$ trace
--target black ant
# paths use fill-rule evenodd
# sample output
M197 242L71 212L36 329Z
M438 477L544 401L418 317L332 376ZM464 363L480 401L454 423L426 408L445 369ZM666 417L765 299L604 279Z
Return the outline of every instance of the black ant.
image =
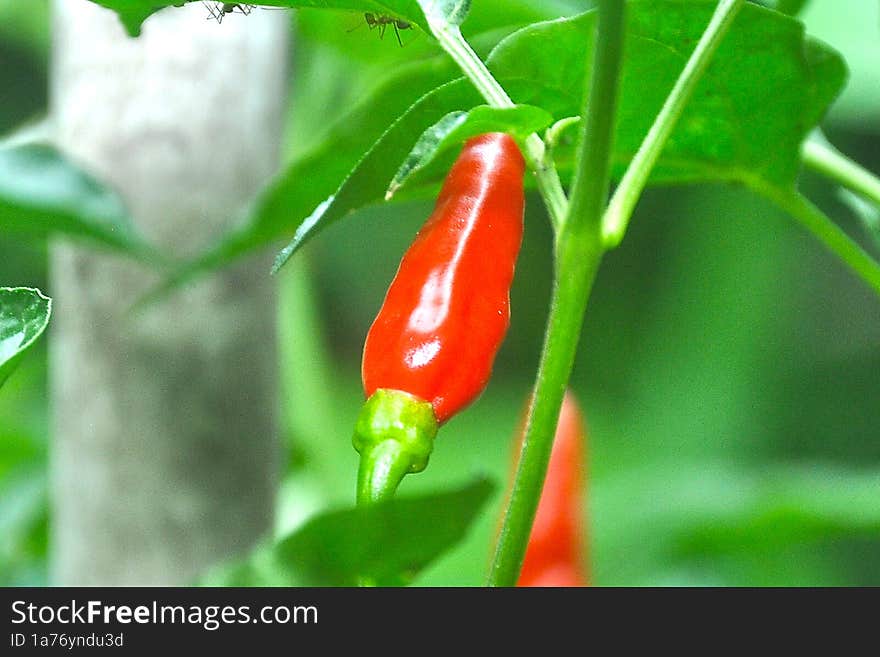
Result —
M220 24L226 15L237 12L248 16L256 6L252 4L224 2L215 2L213 7L206 2L202 2L208 10L210 15L207 20L215 19Z
M410 22L390 16L368 12L363 15L370 30L378 27L379 31L380 39L384 38L385 31L390 24L393 28L397 39L400 46L403 46L400 34L400 30L414 29Z

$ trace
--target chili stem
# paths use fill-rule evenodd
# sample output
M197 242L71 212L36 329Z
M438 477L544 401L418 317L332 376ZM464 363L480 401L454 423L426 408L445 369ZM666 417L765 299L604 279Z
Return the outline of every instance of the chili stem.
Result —
M459 66L490 106L500 108L507 108L516 106L512 100L464 38L457 26L446 23L431 21L429 16L429 24L439 43ZM545 143L537 134L531 134L524 142L524 156L529 167L535 175L538 189L548 210L551 221L555 230L560 230L568 210L568 200L554 164L547 156Z
M517 581L543 486L564 393L573 365L587 301L604 252L601 241L600 222L610 183L610 160L624 31L624 4L622 0L602 0L599 4L598 34L593 76L586 98L581 142L571 204L557 239L556 276L546 336L513 488L498 541L488 582L489 586L514 586Z
M608 249L617 247L623 239L636 204L642 193L652 170L704 71L745 0L721 0L701 38L626 171L611 200L604 216L602 229L603 241Z

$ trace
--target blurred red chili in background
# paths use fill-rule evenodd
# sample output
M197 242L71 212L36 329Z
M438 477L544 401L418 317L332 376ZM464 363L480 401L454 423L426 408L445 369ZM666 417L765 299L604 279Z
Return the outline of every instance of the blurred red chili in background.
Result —
M586 443L586 430L583 415L571 391L566 391L558 423L552 452L542 493L517 586L526 587L575 587L588 585L582 508L586 473L584 454Z

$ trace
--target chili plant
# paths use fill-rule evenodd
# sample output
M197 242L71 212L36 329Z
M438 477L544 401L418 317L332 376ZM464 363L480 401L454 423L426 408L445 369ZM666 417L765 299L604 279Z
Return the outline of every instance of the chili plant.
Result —
M367 401L353 441L363 457L357 492L362 506L317 516L297 531L207 580L216 583L401 584L460 539L491 491L483 479L454 492L391 500L402 475L425 468L439 425L477 398L486 383L508 322L508 292L522 233L523 184L539 196L553 232L553 287L545 335L515 473L487 580L490 586L517 584L538 506L593 284L606 254L624 243L634 210L647 186L678 183L725 183L744 187L783 211L846 265L868 287L880 295L880 263L797 189L798 175L805 166L848 190L869 207L880 205L880 180L826 142L817 127L843 85L847 68L835 50L805 35L802 23L783 12L799 2L767 7L741 0L598 0L591 9L570 17L518 16L524 24L490 40L486 57L463 34L472 8L470 0L264 0L265 6L362 12L371 27L413 30L441 55L400 67L330 130L326 142L294 160L256 199L244 223L203 255L173 270L156 295L283 236L290 240L274 261L276 272L323 229L361 209L388 203L433 197L443 180L435 211L407 253L367 339L362 367ZM413 335L413 317L425 302L428 278L439 273L459 278L435 344ZM67 222L57 229L82 234L151 262L159 258L127 233ZM178 0L93 0L115 10L132 36L151 13ZM408 532L427 511L433 518L429 530ZM0 158L33 156L31 151L9 151ZM387 116L382 126L367 117ZM248 19L231 12L226 21Z

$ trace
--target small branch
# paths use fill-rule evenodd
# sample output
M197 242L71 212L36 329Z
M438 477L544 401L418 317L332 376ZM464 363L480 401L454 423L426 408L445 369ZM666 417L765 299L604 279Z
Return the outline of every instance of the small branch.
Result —
M811 137L804 142L801 151L802 161L806 166L838 183L845 188L857 194L880 208L880 178L843 154L830 144L820 138Z
M614 194L603 219L602 236L606 248L615 248L622 240L637 202L643 192L650 174L696 86L722 39L729 29L736 15L746 1L742 0L721 0L705 31L624 175Z
M469 44L464 38L458 27L447 23L435 23L431 22L432 31L443 49L448 53L489 104L494 107L504 108L513 107L514 103Z
M880 296L880 265L835 223L812 203L796 191L778 191L773 188L763 188L755 190L795 219L821 242L828 250L839 258Z

